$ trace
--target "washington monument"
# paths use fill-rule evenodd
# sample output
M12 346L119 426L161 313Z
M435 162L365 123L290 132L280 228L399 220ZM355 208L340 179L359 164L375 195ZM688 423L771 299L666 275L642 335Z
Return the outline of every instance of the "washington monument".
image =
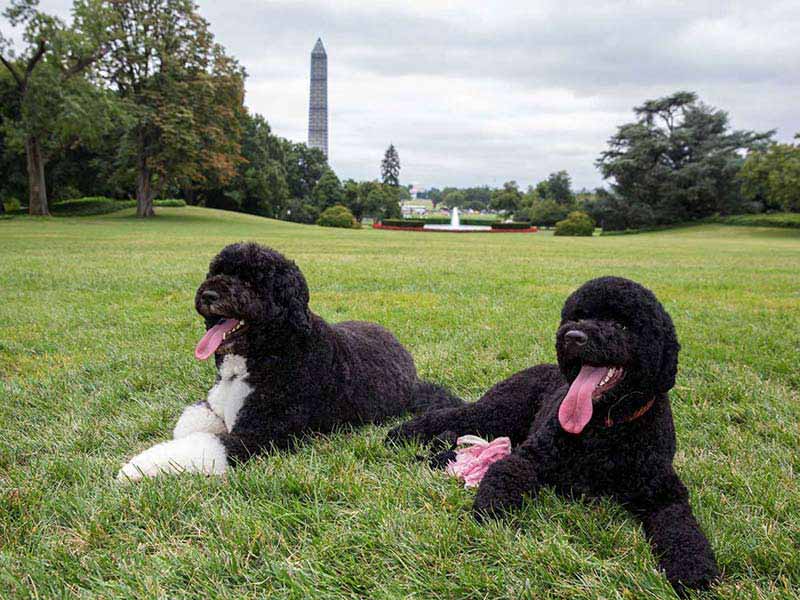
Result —
M311 53L310 87L308 133L308 143L309 147L321 149L327 158L328 154L328 117L327 94L327 55L321 39L319 37Z

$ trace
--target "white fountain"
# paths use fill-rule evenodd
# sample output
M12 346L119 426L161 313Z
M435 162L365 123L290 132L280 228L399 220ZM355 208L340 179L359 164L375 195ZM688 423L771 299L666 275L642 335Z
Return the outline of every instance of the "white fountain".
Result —
M451 212L451 220L450 227L457 230L460 226L460 221L459 210L456 205Z
M458 207L454 207L451 211L451 220L449 225L445 224L425 224L423 229L453 231L482 231L491 230L491 226L465 225L460 225L460 216Z

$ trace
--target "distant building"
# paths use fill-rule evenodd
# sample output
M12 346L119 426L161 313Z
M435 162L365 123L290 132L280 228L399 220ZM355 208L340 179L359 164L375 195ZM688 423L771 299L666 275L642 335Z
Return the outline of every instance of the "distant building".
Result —
M416 216L424 216L428 211L428 207L424 205L414 204L403 202L401 204L401 212L403 217Z
M319 37L311 53L310 86L308 132L308 146L321 149L327 158L328 154L328 116L327 93L327 56L326 51Z

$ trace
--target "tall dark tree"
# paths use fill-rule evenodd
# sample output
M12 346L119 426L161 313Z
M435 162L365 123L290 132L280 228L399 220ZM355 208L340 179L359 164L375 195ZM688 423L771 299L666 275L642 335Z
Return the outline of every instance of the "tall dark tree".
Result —
M108 50L100 64L101 74L126 103L132 123L122 143L123 154L136 168L137 215L145 218L154 214L152 201L156 193L174 185L184 188L207 183L223 184L232 178L241 159L239 146L244 73L236 61L227 56L223 48L215 43L207 21L199 15L196 4L191 0L106 0L110 34Z
M762 148L770 139L774 132L730 131L727 112L703 104L693 92L679 92L663 98L648 101L634 109L638 120L621 126L609 141L609 148L601 154L597 164L604 178L611 180L611 193L602 200L609 211L623 211L611 220L621 226L630 225L626 214L643 224L665 224L691 220L717 213L729 213L741 208L743 199L737 175L743 163L743 151Z
M383 183L387 185L398 186L401 166L400 165L399 155L393 144L390 144L386 151L381 164L381 174Z
M11 41L0 35L0 61L13 78L15 91L14 101L19 107L19 120L4 122L6 140L19 138L24 146L27 165L29 201L29 213L35 215L49 215L45 171L46 163L55 149L66 141L77 137L80 130L88 134L96 129L98 120L85 114L88 97L94 90L82 81L81 74L105 52L102 12L98 3L91 0L76 1L73 7L73 23L68 27L62 20L38 10L38 0L13 0L2 13L12 26L21 28L24 49L16 52Z

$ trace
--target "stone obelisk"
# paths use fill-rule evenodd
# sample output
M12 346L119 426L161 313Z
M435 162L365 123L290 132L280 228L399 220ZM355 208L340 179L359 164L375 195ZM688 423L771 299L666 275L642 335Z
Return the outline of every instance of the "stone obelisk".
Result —
M310 88L308 132L308 147L319 148L328 158L328 117L327 94L327 55L321 39L318 39L311 53Z

